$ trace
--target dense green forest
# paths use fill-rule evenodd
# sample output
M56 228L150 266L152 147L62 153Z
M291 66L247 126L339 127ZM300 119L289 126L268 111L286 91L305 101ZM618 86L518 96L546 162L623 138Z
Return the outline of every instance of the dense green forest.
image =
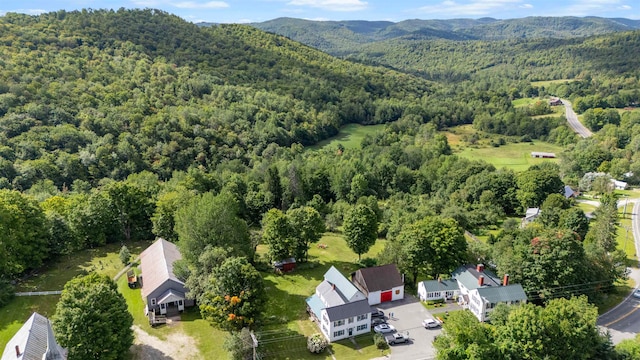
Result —
M526 18L500 20L491 18L468 19L426 20L416 19L406 20L395 23L387 21L318 21L290 18L280 18L259 23L251 23L254 27L284 36L337 56L359 53L362 45L388 41L417 40L503 40L512 39L571 38L605 34L613 32L634 30L640 28L639 20L592 17L528 17ZM208 23L199 23L200 27L213 25Z
M582 38L485 41L409 40L371 43L345 61L285 38L244 25L196 26L162 11L120 9L46 13L38 16L8 14L0 18L0 215L0 226L6 235L0 245L0 304L10 300L11 283L47 262L78 250L158 236L178 243L185 259L175 267L201 305L202 316L221 329L232 331L261 325L265 291L259 271L275 260L290 256L305 264L308 250L325 229L342 232L349 247L360 257L379 237L388 240L378 259L358 259L362 265L396 263L412 282L450 272L461 263L481 261L522 284L533 304L584 294L592 304L603 300L624 275L625 255L616 244L617 200L600 181L582 178L586 172L602 171L640 184L640 112L611 110L640 102L639 31ZM472 124L476 132L494 135L496 148L509 142L545 140L565 147L559 163L545 162L518 173L456 156L442 130L461 124ZM329 147L313 151L304 147L337 134L342 124L385 124L382 130L365 137L359 148ZM590 139L578 139L546 103L550 94L569 98L596 134ZM562 196L565 183L599 193L602 204L593 221ZM516 219L529 207L541 207L546 215L522 230ZM463 230L482 231L494 230L486 243L464 241ZM514 99L537 98L531 106L515 107ZM269 244L267 255L255 255L258 244ZM532 80L564 80L539 84ZM233 304L222 295L233 295Z

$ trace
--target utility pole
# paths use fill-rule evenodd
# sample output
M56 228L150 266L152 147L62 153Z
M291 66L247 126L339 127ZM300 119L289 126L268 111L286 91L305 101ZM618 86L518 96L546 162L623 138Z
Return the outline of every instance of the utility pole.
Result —
M253 358L253 360L257 360L257 353L258 341L253 331L250 332L250 333L252 340Z

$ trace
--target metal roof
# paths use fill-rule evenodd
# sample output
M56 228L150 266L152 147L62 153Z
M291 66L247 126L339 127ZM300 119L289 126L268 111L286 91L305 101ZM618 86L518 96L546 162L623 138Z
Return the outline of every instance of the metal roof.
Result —
M423 281L422 283L424 287L427 292L451 291L459 290L458 282L453 279L447 279L443 280L433 280Z
M357 281L366 291L371 292L386 290L390 290L396 287L404 285L400 272L395 264L389 264L385 265L359 269L354 275L355 281Z
M329 282L325 280L316 288L317 295L319 295L326 307L336 306L350 302L341 294L341 292Z
M317 295L314 295L306 299L307 304L311 310L315 315L317 319L321 319L321 310L325 308L325 306L322 301Z
M46 317L34 312L7 344L3 353L1 360L67 360L67 355L66 351L56 342L50 322ZM16 356L16 346L18 346L20 351L20 356Z
M333 266L324 274L324 279L336 287L344 297L347 301L351 301L366 297L352 284L352 283Z
M185 284L177 278L173 272L173 263L182 258L179 250L176 245L164 239L160 238L141 253L141 267L143 279L142 296L146 298L151 293L168 280L173 280L183 285Z
M511 284L513 285L494 287L478 288L477 290L480 296L489 302L495 304L503 302L507 302L524 301L528 299L521 285L519 284Z

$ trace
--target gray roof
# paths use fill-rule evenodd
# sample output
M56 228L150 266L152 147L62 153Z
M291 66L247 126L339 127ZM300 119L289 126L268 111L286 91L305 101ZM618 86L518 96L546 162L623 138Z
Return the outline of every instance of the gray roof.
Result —
M423 281L422 283L424 287L427 292L451 291L459 290L458 283L455 279L446 279L444 280L433 280Z
M67 352L56 342L50 322L46 317L34 312L7 344L3 353L1 360L67 360ZM20 351L20 356L16 356L16 346L18 346Z
M337 306L329 307L325 309L330 320L332 321L344 319L370 313L371 309L369 305L367 300L359 300L353 302Z
M358 298L358 294L362 294L362 298L364 296L352 283L333 266L324 274L324 279L336 287L348 302L354 300Z
M568 185L565 185L564 188L564 196L565 198L569 198L575 195L575 193L572 188Z
M151 293L163 284L168 280L173 280L183 285L185 284L177 278L173 272L173 263L182 258L179 250L176 245L161 238L160 238L141 253L141 268L143 279L142 296L146 298Z
M389 264L385 265L359 269L354 275L354 280L358 282L367 292L372 292L386 290L391 290L392 288L404 285L400 272L395 264Z
M484 277L483 283L484 283L483 287L490 287L492 286L497 287L501 286L501 282L499 278L496 277L496 275L486 269L482 272L477 272L476 266L470 264L461 266L452 273L452 278L463 284L466 288L470 290L475 289L480 287L478 284L478 280L481 275Z
M495 287L479 288L477 290L480 296L485 299L491 303L495 304L503 302L523 301L528 299L521 285L519 284L511 284L513 285Z
M341 293L340 291L329 282L325 280L316 288L316 293L320 296L324 303L326 307L336 306L344 304L349 302Z

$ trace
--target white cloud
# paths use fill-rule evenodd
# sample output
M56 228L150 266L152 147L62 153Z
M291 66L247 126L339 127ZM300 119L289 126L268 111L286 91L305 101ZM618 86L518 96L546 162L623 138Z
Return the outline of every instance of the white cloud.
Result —
M619 6L618 9L623 10L631 10L632 8L631 6L627 5L621 5L623 6Z
M418 11L424 14L439 14L447 17L464 16L483 16L500 11L506 10L510 7L514 7L519 4L522 0L472 0L464 3L460 3L450 0L446 0L439 4L420 7ZM529 4L524 4L524 8L530 8L526 5L533 7Z
M305 6L309 7L318 8L331 11L356 11L366 9L368 6L368 2L359 0L291 0L287 5L298 6Z
M14 9L10 10L0 10L0 16L4 16L6 13L10 12L26 14L31 15L37 15L48 12L46 11L48 10L40 9Z
M201 3L194 1L183 1L179 2L175 2L169 3L177 8L194 9L205 9L226 8L230 5L223 1L212 1Z
M521 7L519 8L527 9L531 9L535 7L531 4L523 4L519 6Z
M136 5L142 7L161 7L162 5L185 9L214 9L225 8L229 7L229 4L223 1L210 1L206 2L190 1L179 1L157 0L131 0Z

